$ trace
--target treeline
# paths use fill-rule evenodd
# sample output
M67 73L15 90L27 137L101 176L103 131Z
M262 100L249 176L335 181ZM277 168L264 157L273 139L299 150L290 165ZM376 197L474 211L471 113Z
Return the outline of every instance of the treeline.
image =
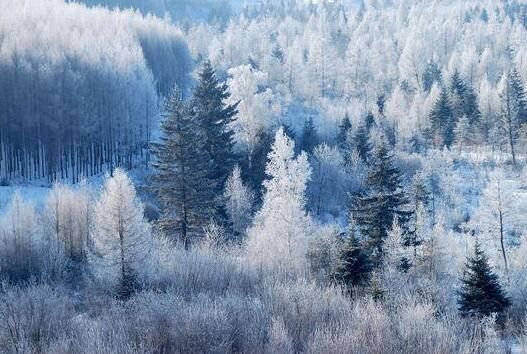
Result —
M191 61L187 48L179 31L166 22L129 11L125 12L112 11L101 8L87 8L78 4L66 4L61 1L37 2L22 1L8 6L1 16L0 99L0 180L63 179L76 183L84 176L90 176L120 166L131 168L135 166L147 166L149 162L149 144L158 125L159 101L176 82L184 91L188 88ZM44 29L35 33L35 27Z

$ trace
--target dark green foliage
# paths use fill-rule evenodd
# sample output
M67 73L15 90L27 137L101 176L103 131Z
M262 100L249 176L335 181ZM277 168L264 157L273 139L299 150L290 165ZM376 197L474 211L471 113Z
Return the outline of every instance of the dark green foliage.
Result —
M493 313L501 313L510 305L510 301L502 289L496 274L494 274L488 262L488 259L478 242L476 242L474 256L468 258L462 281L462 286L459 292L459 310L463 316L469 316L473 315L480 316L488 316Z
M216 197L209 203L216 204L214 207L218 212L223 204L220 197L222 194L223 186L236 161L234 150L234 133L230 126L237 112L237 104L233 105L226 105L225 100L230 96L227 85L219 81L209 61L206 61L199 76L199 81L191 101L191 109L196 123L202 132L202 138L204 142L204 149L208 156L209 162L207 170L208 174L209 184L207 188L213 191Z
M501 93L502 106L501 121L501 130L509 145L512 156L513 162L516 165L516 152L519 133L522 124L527 124L527 98L521 78L516 69L510 71L507 77L504 89Z
M429 93L435 82L436 83L442 83L442 75L441 71L439 67L434 61L430 61L427 65L427 66L422 76L423 86L424 92Z
M519 72L514 68L509 74L508 78L514 95L514 99L517 105L517 109L518 123L521 125L527 123L527 94Z
M393 158L384 142L376 150L371 160L371 167L366 182L368 188L367 192L356 198L354 205L354 219L359 227L362 234L368 238L369 245L376 256L377 263L379 262L382 255L382 247L384 240L392 226L395 218L397 218L404 232L404 236L408 234L407 224L412 214L406 207L408 203L407 197L403 190L401 181L402 175L398 168L393 165Z
M377 97L376 105L377 104L378 111L379 115L384 116L385 105L386 101L386 96L383 94L382 94Z
M339 261L334 271L333 278L339 283L345 286L351 294L351 292L353 287L363 285L368 282L373 269L369 254L354 235L347 238L339 256Z
M271 149L274 137L269 133L264 130L258 134L257 143L255 146L249 159L243 159L240 164L242 168L243 179L247 181L254 192L255 190L255 204L260 205L263 191L262 184L266 177L265 170L267 161L267 157Z
M370 153L372 149L372 146L369 139L370 136L369 131L365 125L361 125L355 133L354 140L354 146L357 152L363 161L368 161Z
M346 150L346 145L348 133L352 130L352 125L348 114L346 113L345 117L342 120L338 128L339 128L337 136L337 146L343 150Z
M456 70L451 78L450 89L451 101L454 114L455 123L464 115L466 115L471 126L475 128L479 125L481 118L481 114L478 107L477 96L473 88L468 85L461 76L459 72Z
M376 124L375 118L372 112L368 112L368 113L365 118L365 125L367 130L370 131Z
M429 117L430 123L429 134L435 144L445 145L449 148L454 141L454 137L455 119L453 110L447 90L443 88L439 97L430 113Z
M153 165L156 170L153 180L153 188L157 195L162 207L162 213L159 223L161 229L169 235L179 235L184 245L188 247L189 235L201 229L210 213L208 210L210 201L213 197L209 184L209 179L207 175L208 159L203 143L204 139L201 135L193 116L181 98L180 92L175 90L166 103L164 120L161 125L161 135L159 143L154 144L152 149L157 158Z
M308 153L312 153L313 150L318 143L319 138L312 117L309 117L305 122L302 132L300 143L300 149Z

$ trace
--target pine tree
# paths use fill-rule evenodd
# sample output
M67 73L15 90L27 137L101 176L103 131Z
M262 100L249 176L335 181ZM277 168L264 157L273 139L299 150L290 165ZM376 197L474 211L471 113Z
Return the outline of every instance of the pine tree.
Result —
M209 61L206 61L199 75L199 82L194 92L191 102L191 111L197 124L203 132L204 148L209 160L208 173L208 188L214 193L215 197L209 201L214 207L217 214L220 213L223 205L222 196L222 192L225 182L233 168L236 161L234 150L234 133L231 128L231 124L234 120L237 113L237 103L232 105L226 105L225 101L230 97L227 85L219 81L212 66Z
M166 103L165 118L161 125L161 135L159 143L153 144L153 151L158 160L153 164L156 170L154 177L154 189L162 205L162 215L159 222L161 229L168 235L178 235L187 250L190 236L194 236L205 225L210 214L210 202L214 197L209 184L208 167L208 156L203 145L203 140L195 120L182 100L180 92L175 89Z
M354 146L357 152L363 161L367 161L371 152L372 148L370 141L370 136L369 131L365 125L361 125L355 133L354 140Z
M520 125L527 124L527 93L520 74L515 68L510 72L509 77L514 95L515 101L517 102L517 106L518 121Z
M513 164L516 165L516 146L518 141L520 128L522 124L527 123L527 97L522 83L519 74L516 70L511 70L506 78L505 76L500 83L501 89L500 95L502 103L502 111L501 115L502 131L503 131L510 148L513 161Z
M365 121L365 126L368 131L370 131L376 124L375 118L372 112L368 112L368 113L365 118L364 123Z
M337 265L332 276L339 283L345 286L351 295L354 286L359 286L365 284L369 279L373 269L369 254L366 249L362 246L357 238L352 234L347 238L339 256Z
M481 113L478 107L478 101L477 96L473 88L466 83L457 70L453 74L451 81L450 88L451 102L452 104L455 122L459 121L464 116L466 116L470 125L473 129L479 126L481 119Z
M371 160L371 168L368 174L366 182L368 189L366 193L356 198L354 209L354 217L357 224L360 228L362 234L369 238L368 243L375 255L377 264L379 264L382 254L382 248L383 242L397 217L399 223L404 230L404 236L409 233L407 225L412 213L405 208L408 203L407 197L402 188L402 175L398 168L393 165L393 157L389 152L385 143L383 141L375 152Z
M430 61L427 66L422 76L423 88L426 93L430 93L431 90L434 84L437 83L441 84L442 80L442 74L440 69L438 65L434 61Z
M467 90L467 86L461 75L457 69L456 69L453 74L451 78L449 90L452 108L456 119L460 117L464 114L464 99Z
M338 147L342 150L346 150L346 145L347 137L350 130L351 132L352 126L352 125L348 114L346 113L345 117L344 117L339 125L338 130L337 139L337 143Z
M488 316L494 313L501 313L510 305L510 301L502 289L496 274L494 274L488 262L488 259L481 247L478 241L476 240L474 256L467 259L466 268L463 276L461 289L458 294L459 298L458 302L459 306L459 310L463 316L468 316L472 315L481 316Z
M312 117L309 117L305 122L302 132L302 135L300 143L300 149L305 152L311 154L316 145L318 145L318 135Z
M453 110L447 90L443 88L429 116L430 124L430 132L435 143L439 143L448 147L450 147L454 140L454 134L455 120Z

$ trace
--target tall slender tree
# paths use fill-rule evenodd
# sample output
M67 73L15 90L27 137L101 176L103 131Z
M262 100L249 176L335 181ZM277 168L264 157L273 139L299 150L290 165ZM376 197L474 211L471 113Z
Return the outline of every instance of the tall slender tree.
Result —
M208 173L208 188L214 192L215 198L210 202L215 205L216 210L219 211L223 205L222 198L222 193L224 184L235 164L236 160L234 152L234 133L230 126L237 113L237 104L226 105L225 101L230 97L227 84L220 82L210 62L206 61L199 75L199 82L194 92L190 105L193 116L196 123L203 133L204 148L209 160Z
M454 141L455 118L452 106L447 89L443 88L438 99L437 99L429 116L430 124L430 128L429 128L431 136L435 144L441 144L450 147Z
M411 212L406 207L408 203L407 197L402 188L402 175L398 168L393 165L393 158L384 142L382 142L375 151L371 161L371 168L367 177L366 183L368 187L367 192L356 198L353 213L356 222L364 236L368 237L368 242L375 256L375 260L378 265L382 257L382 248L383 242L386 237L396 218L403 229L405 234L409 232L406 226L411 216Z
M516 70L511 70L506 77L503 77L500 83L500 95L502 103L501 122L502 131L503 131L507 142L510 148L513 164L516 165L517 144L519 136L519 131L522 124L527 124L527 97L521 80L519 74Z
M97 274L115 285L117 297L127 298L135 288L137 271L148 254L151 237L150 226L143 216L143 206L136 194L134 186L124 171L116 169L112 177L108 177L105 182L102 193L94 208L92 263Z
M178 235L187 250L190 244L190 238L202 229L211 213L209 203L214 197L213 192L210 188L208 175L209 161L204 145L204 141L195 118L182 100L180 91L175 89L166 103L164 120L161 125L161 136L158 142L153 145L153 151L157 160L152 164L156 170L153 187L162 205L162 215L159 222L161 229L168 235Z
M303 128L300 143L300 149L305 152L310 154L318 143L318 136L316 128L313 121L313 117L309 117L306 121Z

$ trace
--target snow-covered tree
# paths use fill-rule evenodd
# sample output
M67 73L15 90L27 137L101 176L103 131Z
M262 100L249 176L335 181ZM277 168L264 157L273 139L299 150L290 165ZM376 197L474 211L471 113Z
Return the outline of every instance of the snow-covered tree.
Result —
M250 223L254 199L254 193L242 182L240 166L235 166L225 185L224 197L226 201L226 210L234 233L237 236L243 235Z
M276 134L274 143L268 157L266 172L268 178L264 183L265 192L262 206L255 218L254 225L248 230L248 256L258 262L287 271L302 270L305 266L305 258L312 221L305 211L305 195L306 187L311 175L311 169L305 153L301 153L298 157L294 158L294 142L286 135L281 127Z
M102 279L115 286L116 292L119 297L127 298L133 290L136 283L136 277L139 267L143 266L144 262L150 251L151 241L150 225L145 220L143 214L143 205L136 194L135 188L128 176L123 170L116 169L111 177L106 178L101 194L94 207L93 214L93 227L92 231L93 249L90 256L94 271Z

